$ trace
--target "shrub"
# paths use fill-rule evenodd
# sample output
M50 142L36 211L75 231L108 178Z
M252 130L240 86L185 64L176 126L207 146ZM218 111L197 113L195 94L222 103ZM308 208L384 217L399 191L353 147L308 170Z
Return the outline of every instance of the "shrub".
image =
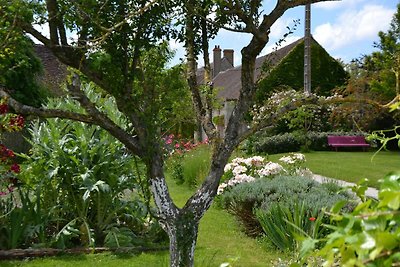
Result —
M285 133L283 134L270 136L266 133L256 135L250 138L243 143L242 148L249 154L274 154L292 152L300 151L306 139L308 145L310 150L319 151L324 151L332 149L328 146L327 137L329 135L362 135L366 136L366 133L354 132L307 132L306 136L293 133Z
M253 182L239 184L227 190L220 196L219 201L220 205L236 216L239 222L243 227L245 232L252 236L260 235L267 232L265 225L271 222L265 220L266 216L275 215L284 212L286 215L289 210L292 214L298 208L299 202L302 206L302 210L306 211L302 216L303 220L307 220L311 217L317 218L323 209L328 209L334 205L337 201L342 200L348 201L352 198L348 193L339 191L339 186L320 184L309 178L298 176L277 176L272 179L259 179ZM351 201L344 210L351 210L352 206ZM266 230L262 231L263 227Z

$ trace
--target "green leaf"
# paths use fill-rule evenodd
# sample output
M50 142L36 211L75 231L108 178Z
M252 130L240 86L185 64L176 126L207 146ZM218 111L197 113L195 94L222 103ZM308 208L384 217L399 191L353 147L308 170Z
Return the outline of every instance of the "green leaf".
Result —
M379 247L385 248L387 250L391 250L399 246L400 242L399 238L393 233L385 232L382 231L375 234L376 246Z
M375 247L376 246L376 242L374 238L370 235L366 233L363 233L364 239L364 240L360 247L361 249L365 249L369 250Z
M337 202L331 209L331 213L339 213L343 207L347 204L348 201L346 200L341 200Z
M301 242L301 246L299 254L300 258L302 258L304 257L315 249L315 246L319 241L315 239L308 237Z
M378 208L385 207L387 206L388 207L394 210L398 210L400 206L400 191L396 192L392 191L382 191L378 194L380 201L379 205L378 203Z

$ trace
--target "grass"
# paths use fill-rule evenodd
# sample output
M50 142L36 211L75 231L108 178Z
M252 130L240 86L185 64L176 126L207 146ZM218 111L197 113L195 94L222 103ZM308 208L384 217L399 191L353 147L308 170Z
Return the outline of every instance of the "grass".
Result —
M379 186L378 180L384 177L388 173L392 171L400 170L400 152L396 151L397 152L382 151L374 156L374 152L339 152L319 151L315 152L305 153L306 158L306 162L305 166L310 169L313 173L332 178L346 181L356 183L364 178L368 178L370 186L377 187ZM269 160L276 161L285 154L278 154L274 155L270 155Z
M233 217L224 211L212 206L201 221L195 257L195 266L218 266L222 263L229 262L236 266L251 267L272 266L271 262L279 257L289 256L273 250L267 250L257 241L244 235L238 227ZM372 152L313 152L305 154L307 161L306 166L316 173L324 176L355 182L362 178L370 178L373 185L377 185L377 181L390 171L400 169L400 152L381 152L374 157ZM20 261L0 261L0 266L9 267L13 266L34 267L54 267L105 266L116 267L135 266L158 267L168 266L169 258L168 251L162 252L134 254L116 254L108 253L72 256L62 256ZM203 173L210 152L206 149L200 148L186 158L184 168L185 174L197 179L198 173ZM182 207L193 192L186 184L179 186L172 180L168 180L169 189L172 197L178 206ZM278 154L269 156L270 160L276 161L284 154Z
M218 266L225 262L230 262L232 266L251 267L259 267L272 266L271 262L287 255L274 250L268 250L260 243L255 239L245 236L240 230L233 216L224 211L212 206L201 221L199 229L198 241L195 254L195 266ZM169 260L168 250L164 252L150 253L143 253L135 255L131 255L124 254L120 255L109 253L96 254L73 256L64 256L52 257L22 261L0 261L0 266L9 267L13 266L34 267L70 267L89 266L98 267L102 266L113 267L137 266L156 267L168 266ZM171 196L179 207L183 206L194 190L189 189L186 184L178 186L173 180L167 180ZM188 160L185 163L196 166L191 168L183 167L188 174L195 175L196 171L203 172L203 167L197 167L198 164L204 166L205 162L204 158L209 157L209 150L202 148L194 150L194 154L189 154Z

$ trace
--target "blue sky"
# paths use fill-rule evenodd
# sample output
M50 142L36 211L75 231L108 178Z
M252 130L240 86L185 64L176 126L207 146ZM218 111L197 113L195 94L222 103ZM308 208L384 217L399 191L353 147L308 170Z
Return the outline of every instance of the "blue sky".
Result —
M311 31L315 39L327 50L329 54L335 58L339 58L345 62L349 62L352 58L357 58L364 54L369 54L374 50L373 43L378 41L378 32L388 30L390 22L400 0L343 0L329 2L317 3L312 5L311 16ZM268 54L275 46L275 42L281 38L286 31L286 26L292 26L295 19L300 19L300 24L295 32L289 36L283 45L288 44L300 38L304 35L304 6L289 9L274 25L271 30L270 40L266 47L260 55ZM249 35L245 34L229 32L225 30L221 30L218 35L210 44L211 49L216 45L220 45L221 49L235 49L235 65L240 65L240 49L247 44L250 39ZM172 63L177 63L184 55L184 51L182 45L178 43L171 43L171 45L176 51L176 56ZM276 3L276 0L263 0L263 9L268 13ZM202 65L200 61L198 65Z

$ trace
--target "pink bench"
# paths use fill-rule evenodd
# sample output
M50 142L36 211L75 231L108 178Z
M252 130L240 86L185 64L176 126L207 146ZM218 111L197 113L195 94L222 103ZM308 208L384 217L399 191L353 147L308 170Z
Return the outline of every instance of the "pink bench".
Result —
M328 145L332 147L337 151L338 146L339 147L362 147L364 151L366 149L365 148L370 146L365 140L364 136L328 136Z

